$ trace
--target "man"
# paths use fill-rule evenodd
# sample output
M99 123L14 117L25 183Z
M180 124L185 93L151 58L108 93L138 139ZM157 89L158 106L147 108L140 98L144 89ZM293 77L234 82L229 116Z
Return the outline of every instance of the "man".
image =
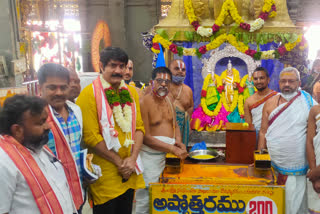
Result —
M310 95L304 91L298 90L300 83L300 78L298 70L292 67L287 67L281 71L279 80L280 94L272 97L265 104L263 110L261 126L259 137L258 149L268 149L274 169L279 173L278 180L278 184L286 184L286 213L291 214L295 214L306 213L306 173L308 168L308 164L306 158L306 136L307 122L309 111L315 102Z
M320 132L319 134L320 126L320 106L317 105L312 107L310 111L308 120L307 137L306 152L307 150L307 157L310 169L307 176L311 182L307 182L308 200L308 207L310 213L320 213L320 200L319 196L320 188L320 178L319 174L320 158Z
M134 86L134 82L132 81L133 71L133 64L132 60L129 59L124 73L123 78L126 84L128 84L128 85L133 83Z
M141 117L139 99L138 95L134 87L125 84L123 77L128 61L128 56L121 48L107 47L100 54L100 63L101 75L91 84L84 88L77 100L83 114L84 134L84 141L88 147L93 150L94 155L93 163L99 165L102 171L102 175L95 184L90 185L90 191L92 195L94 205L93 210L94 214L104 213L113 214L131 214L134 191L133 189L144 188L144 184L139 154L144 134L144 127Z
M170 85L170 95L174 101L173 102L175 108L176 114L176 119L178 123L182 137L183 143L187 146L189 138L190 124L190 118L192 114L193 110L193 95L192 91L190 87L184 84L184 80L186 75L186 68L185 63L181 60L175 60L170 63L169 68L172 74L172 82Z
M69 87L68 100L74 103L75 103L75 100L79 95L81 91L80 79L76 71L72 70L69 70L69 74L70 80Z
M136 85L134 81L132 81L133 73L133 64L132 60L129 59L124 73L123 78L126 84L131 86L135 87L135 88L138 93L140 99L143 95L143 91L140 88L136 87Z
M40 87L41 97L45 99L49 105L48 106L48 122L51 128L49 135L49 139L48 146L62 163L63 164L74 202L78 211L81 212L81 207L84 201L83 198L83 191L81 185L80 151L81 151L80 145L82 137L82 116L80 108L75 104L67 100L67 96L69 91L69 82L70 84L69 72L66 68L58 64L49 63L41 66L37 74Z
M0 196L1 200L0 205L0 213L20 213L29 214L52 213L58 214L69 213L76 213L63 167L62 163L53 155L47 146L45 146L48 140L48 134L50 127L46 121L48 115L46 109L46 102L38 97L31 97L23 95L15 95L5 101L3 108L0 114L0 184Z
M278 93L268 88L268 83L269 85L270 80L268 72L265 68L261 67L258 67L254 70L253 75L253 82L258 92L254 94L248 98L245 102L244 107L244 111L245 121L250 124L253 123L255 127L257 135L257 143L258 141L258 135L261 125L262 112L265 102L272 97Z
M306 90L308 93L312 94L312 95L316 101L319 101L320 99L320 82L319 84L320 78L320 59L318 58L314 60L311 71L311 74L304 77L301 82L302 82L302 89Z
M144 139L144 143L140 152L143 165L144 165L144 171L143 175L147 188L136 191L136 214L149 214L149 190L148 192L149 183L158 182L161 174L165 166L165 159L166 153L171 153L177 156L181 159L185 159L187 155L186 147L182 142L179 128L175 120L175 113L172 102L168 96L171 79L172 74L168 68L164 67L158 67L152 71L152 85L153 91L143 97L141 105L141 110L146 132Z

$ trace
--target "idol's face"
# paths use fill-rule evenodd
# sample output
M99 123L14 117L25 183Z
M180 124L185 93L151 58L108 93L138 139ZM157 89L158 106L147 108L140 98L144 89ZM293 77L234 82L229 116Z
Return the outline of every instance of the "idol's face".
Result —
M284 72L282 73L281 73L279 81L279 86L281 93L286 94L291 94L297 91L301 83L299 79L294 72Z
M254 85L258 91L262 91L267 88L270 81L270 80L269 76L268 78L265 72L263 71L255 71L253 74L253 81Z

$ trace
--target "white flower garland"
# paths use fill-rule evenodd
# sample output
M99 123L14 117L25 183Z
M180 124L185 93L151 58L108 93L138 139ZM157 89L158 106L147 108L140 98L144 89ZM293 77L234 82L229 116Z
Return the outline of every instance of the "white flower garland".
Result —
M123 132L125 133L126 137L123 146L128 147L133 144L134 144L134 140L131 139L131 137L130 133L132 130L132 107L128 105L126 103L122 109L121 105L115 106L112 109L115 120ZM111 85L106 81L102 78L101 77L101 81L104 88L109 88ZM119 87L120 89L124 88L128 90L127 86L125 84L124 80L122 80ZM133 102L132 105L134 104Z
M265 22L263 19L259 18L255 20L251 25L250 30L249 32L253 32L262 28Z
M202 36L205 37L210 37L212 34L213 36L213 32L212 28L207 28L200 26L199 26L197 30L197 33Z

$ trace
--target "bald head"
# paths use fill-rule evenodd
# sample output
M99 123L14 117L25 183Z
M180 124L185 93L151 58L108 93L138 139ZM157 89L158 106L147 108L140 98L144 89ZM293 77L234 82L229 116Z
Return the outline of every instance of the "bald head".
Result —
M77 72L72 69L69 69L69 74L70 80L69 87L68 100L74 102L75 100L79 95L81 91L80 80L78 75Z

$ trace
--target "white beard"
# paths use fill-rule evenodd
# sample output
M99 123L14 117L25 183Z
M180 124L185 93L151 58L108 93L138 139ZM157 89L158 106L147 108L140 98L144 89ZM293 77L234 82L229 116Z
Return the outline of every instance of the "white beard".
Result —
M285 94L281 93L280 94L283 98L289 102L292 98L296 96L298 93L297 91L294 92L289 94Z

